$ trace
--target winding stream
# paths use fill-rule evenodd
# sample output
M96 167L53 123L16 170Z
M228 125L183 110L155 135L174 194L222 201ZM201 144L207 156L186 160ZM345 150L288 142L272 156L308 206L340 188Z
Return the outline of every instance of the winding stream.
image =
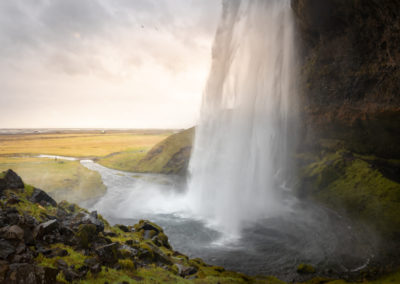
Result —
M118 223L128 225L132 225L140 219L149 219L161 225L170 239L172 246L177 250L191 257L200 257L209 263L223 266L228 269L239 271L250 274L269 274L276 275L284 279L292 279L296 277L295 269L299 263L309 263L321 268L328 268L335 273L342 273L354 271L367 264L373 252L373 247L368 240L355 232L345 219L327 210L312 204L298 201L294 206L295 210L276 217L266 219L256 222L249 222L243 231L240 239L231 240L226 238L223 233L191 215L185 205L183 190L185 185L179 177L156 174L138 174L123 172L107 168L88 160L81 160L82 165L92 170L99 172L108 190L104 196L90 205L90 210L96 210L114 224Z

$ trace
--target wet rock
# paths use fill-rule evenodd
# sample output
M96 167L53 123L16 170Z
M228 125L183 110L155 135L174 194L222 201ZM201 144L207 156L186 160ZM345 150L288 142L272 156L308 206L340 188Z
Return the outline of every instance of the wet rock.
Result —
M0 283L4 283L6 278L7 272L9 268L9 263L6 261L0 260Z
M128 227L124 225L119 224L115 225L121 230L124 232L129 232L130 231Z
M5 239L16 240L23 240L24 236L24 232L19 226L15 225L8 227L6 231L4 232L3 236Z
M95 275L96 274L100 273L101 271L101 265L98 263L90 267L90 272Z
M11 243L6 240L2 239L0 239L0 258L2 259L6 259L12 254L16 252L15 248Z
M144 231L149 230L153 230L157 233L162 232L164 231L157 225L147 220L140 220L139 223L134 226L135 230L135 231L139 231L144 230Z
M104 230L104 224L98 217L97 211L94 211L87 215L83 218L84 222L89 222L95 225L97 229L98 232L103 232Z
M96 225L92 224L81 224L79 227L78 231L75 236L79 246L83 248L89 248L89 247L91 243L97 236L97 229Z
M39 283L44 284L52 284L56 283L56 279L58 272L56 269L48 267L43 267L31 264L25 263L16 263L10 265L8 275L6 279L5 283L16 284L35 284Z
M20 202L20 199L14 194L12 194L8 199L6 203L6 205L12 205L16 204Z
M186 277L194 274L197 273L197 268L189 266L185 266L181 264L176 263L175 265L178 269L178 274L183 277Z
M37 240L37 238L41 238L47 234L51 233L59 227L59 222L56 220L49 220L49 221L42 223L37 226L34 231L34 236Z
M89 271L89 267L85 265L82 266L77 269L77 273L78 272L80 278L84 278Z
M160 232L158 235L154 236L153 235L152 241L158 246L163 246L169 249L171 249L171 244L170 246L168 238L164 233Z
M5 282L15 284L19 283L24 284L35 284L37 283L36 278L35 269L34 265L25 263L21 264L22 263L17 263L15 264L11 264L9 267L9 271L7 279Z
M1 192L6 189L22 189L24 188L24 184L22 180L15 172L10 169L5 172L2 173L6 173L4 175L4 177L0 178L0 192Z
M91 267L99 263L99 261L95 258L93 257L89 257L91 258L88 258L84 260L84 264L90 267Z
M119 248L119 250L120 254L126 257L132 258L138 255L138 249L130 247L129 245L121 245Z
M53 268L47 267L35 266L36 283L46 284L50 284L57 283L56 280L57 276L59 272L58 270Z
M145 240L150 239L158 233L154 230L144 230L143 232L143 236Z
M103 235L107 237L116 237L117 235L117 234L111 231L107 230L105 231L103 231Z
M21 219L21 217L18 211L15 207L8 207L5 212L6 220L7 224L10 225L16 225L20 223Z
M63 257L68 255L68 251L64 249L58 248L54 248L56 249L51 249L46 255L47 258L59 257Z
M308 264L306 264L302 263L298 265L297 269L297 273L302 274L311 274L315 273L315 268L312 266Z
M66 280L70 282L71 282L80 278L80 275L78 273L71 269L67 269L62 271Z
M27 252L20 254L14 255L11 262L14 263L31 263L33 259L34 258L32 253L28 250L25 251Z
M24 242L21 242L17 245L16 250L16 254L20 254L24 252L26 248L26 246Z
M119 244L117 243L112 243L107 245L106 245L96 248L96 253L102 263L110 265L114 264L118 262L118 252Z
M47 193L40 189L36 188L34 188L34 191L30 199L31 202L36 203L42 204L46 205L49 204L55 207L57 205L56 201L47 194Z
M68 265L63 259L59 259L55 261L55 264L58 269L63 270L68 269Z
M66 226L75 229L73 230L77 230L78 227L83 224L92 224L96 226L97 233L105 231L104 230L104 223L100 220L98 219L96 210L91 213L92 214L88 214L84 212L80 212L76 213L64 223Z

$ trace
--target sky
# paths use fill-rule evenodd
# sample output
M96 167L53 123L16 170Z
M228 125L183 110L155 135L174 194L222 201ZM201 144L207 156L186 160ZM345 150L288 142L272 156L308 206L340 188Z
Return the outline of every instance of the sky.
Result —
M217 0L14 0L0 2L0 128L186 128L195 125L199 114L201 98L208 75L211 62L211 49L221 10L221 2Z

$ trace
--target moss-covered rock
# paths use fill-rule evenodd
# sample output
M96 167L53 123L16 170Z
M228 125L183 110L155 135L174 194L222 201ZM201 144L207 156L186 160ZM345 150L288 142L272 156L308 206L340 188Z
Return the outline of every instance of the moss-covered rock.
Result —
M92 224L83 224L79 225L79 228L75 236L77 239L80 247L85 248L89 248L89 245L90 247L92 241L96 238L97 234L97 232L96 225Z
M312 266L308 264L300 263L302 264L299 264L297 268L297 272L300 274L312 274L316 272L315 268Z
M390 178L391 176L385 172L390 171L376 165L382 165L382 160L375 157L358 155L344 150L339 150L335 152L321 152L314 156L314 160L309 159L303 165L301 172L301 179L300 194L313 198L328 205L335 210L343 211L348 215L374 227L381 235L394 239L400 236L400 183ZM385 168L390 168L390 163L396 169L398 161L386 161Z

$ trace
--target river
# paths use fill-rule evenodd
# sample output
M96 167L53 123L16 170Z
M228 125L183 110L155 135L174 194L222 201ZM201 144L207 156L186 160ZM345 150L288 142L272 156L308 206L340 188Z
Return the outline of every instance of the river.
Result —
M249 274L275 275L287 280L296 279L296 266L301 263L308 263L320 268L320 274L341 274L357 270L369 262L373 254L373 245L369 242L370 238L356 232L346 219L333 212L313 204L298 201L293 207L293 211L277 216L253 222L249 222L243 230L240 238L232 239L217 228L213 227L192 215L189 208L185 208L185 184L180 177L156 174L128 173L104 167L90 160L81 160L81 164L90 169L99 172L107 189L106 195L87 204L90 210L96 210L113 224L132 225L141 219L147 219L155 222L163 227L174 249L191 257L199 257L212 264L223 266L227 269L243 272Z

